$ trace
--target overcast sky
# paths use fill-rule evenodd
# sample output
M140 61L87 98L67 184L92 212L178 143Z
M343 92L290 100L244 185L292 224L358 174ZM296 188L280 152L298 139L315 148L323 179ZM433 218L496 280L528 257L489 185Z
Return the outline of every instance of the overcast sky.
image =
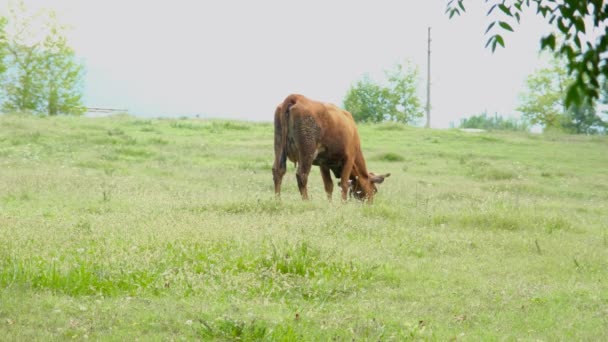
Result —
M43 7L55 9L60 21L70 25L69 40L86 67L85 88L85 105L92 107L125 108L133 115L152 116L178 116L199 114L204 117L214 117L272 121L275 106L291 93L300 93L312 98L341 104L348 87L366 73L377 77L396 63L408 59L420 67L420 98L425 103L427 27L432 26L432 127L445 127L461 118L486 111L506 115L513 115L527 75L542 65L538 52L540 35L548 30L543 21L532 12L523 18L515 33L505 35L507 47L493 54L484 47L487 37L483 34L491 18L486 18L487 7L483 1L468 1L467 14L451 20L444 14L446 0L388 0L360 1L352 0L264 1L231 0L218 1L26 0L26 5L32 9Z

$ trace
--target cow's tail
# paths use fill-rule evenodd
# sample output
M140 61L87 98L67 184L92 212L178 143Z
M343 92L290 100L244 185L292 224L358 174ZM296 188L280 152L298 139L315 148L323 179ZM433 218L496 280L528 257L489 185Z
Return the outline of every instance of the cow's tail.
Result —
M284 133L282 128L286 127L286 123L283 118L282 105L280 105L276 108L274 122L275 127L274 134L275 163L274 168L276 169L275 171L281 170L285 170L286 166L286 141L287 143L286 134L286 130Z
M290 117L290 112L291 108L295 105L297 101L297 97L294 95L289 95L284 101L280 107L280 113L277 113L279 117L280 127L280 147L281 145L280 163L279 164L282 169L286 169L287 152L287 148L288 124ZM275 118L275 134L278 133L277 118Z

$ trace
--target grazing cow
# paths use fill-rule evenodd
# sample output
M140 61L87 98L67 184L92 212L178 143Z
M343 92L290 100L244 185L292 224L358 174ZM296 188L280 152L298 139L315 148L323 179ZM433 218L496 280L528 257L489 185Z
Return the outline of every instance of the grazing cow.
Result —
M274 141L275 157L273 168L273 176L276 197L279 198L282 179L286 171L286 158L297 164L296 176L299 190L303 199L308 199L307 186L308 176L312 165L319 165L328 199L331 200L333 189L330 171L340 180L343 201L347 200L347 190L350 189L350 194L360 200L366 200L371 203L374 195L377 191L375 184L381 183L391 174L377 175L367 171L365 161L361 150L358 132L352 115L334 105L311 100L301 95L291 94L276 108L274 121L275 125Z

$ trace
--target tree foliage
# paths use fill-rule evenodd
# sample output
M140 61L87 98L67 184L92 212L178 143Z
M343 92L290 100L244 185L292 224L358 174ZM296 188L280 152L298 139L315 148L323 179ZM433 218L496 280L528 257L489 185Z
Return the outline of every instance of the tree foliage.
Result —
M405 64L398 64L392 69L385 72L386 80L385 84L376 83L369 76L365 76L349 88L344 100L344 107L351 112L357 121L372 122L393 121L406 123L411 122L422 116L422 108L420 100L417 95L418 79L419 70L410 63L406 62Z
M603 110L602 113L603 114L607 116L608 116L608 78L605 78L603 83L602 90L602 95L600 101L600 102L606 109Z
M61 32L61 27L58 26L56 20L50 21L49 33L45 38L43 42L43 63L42 67L44 71L43 79L44 83L43 95L44 99L44 107L49 115L56 115L60 113L69 114L82 114L85 109L82 104L82 95L81 86L83 70L83 66L76 60L74 51L67 43L65 36Z
M561 1L549 0L485 0L489 8L487 15L497 18L488 25L486 32L489 36L486 46L491 46L493 52L498 45L504 47L505 43L501 32L508 31L513 31L514 24L519 22L524 11L533 7L545 20L557 30L539 39L541 48L566 57L568 73L573 76L573 82L569 86L565 95L565 102L567 106L574 105L582 106L584 102L591 103L599 98L601 89L601 76L608 77L608 34L606 30L606 21L608 17L608 3L604 0L565 0ZM464 0L449 0L446 11L451 17L465 11Z
M558 59L553 59L549 66L541 69L528 76L526 83L526 90L520 94L520 105L517 109L533 124L539 124L549 128L559 128L563 120L562 117L566 110L566 106L563 100L563 95L571 80L567 73L560 63Z
M384 120L382 113L386 112L387 101L385 101L386 96L382 94L383 90L382 87L372 81L368 76L364 76L361 80L357 81L348 91L344 100L344 107L353 114L354 120L362 122L380 122Z
M596 108L595 101L585 101L580 104L566 104L564 98L568 88L575 80L573 76L568 75L564 62L560 59L554 57L551 61L549 66L541 69L528 76L526 83L528 88L520 96L520 105L517 109L522 112L525 118L533 124L538 124L550 129L559 129L574 133L582 133L591 134L600 132L607 127L606 124L598 114Z
M598 113L595 105L585 104L578 106L571 106L564 116L564 119L561 126L564 130L570 133L583 134L596 134L601 133L605 134L608 127L608 121L603 120Z
M67 43L64 26L60 26L53 11L43 11L30 15L22 2L9 7L8 28L6 35L7 56L6 60L7 72L1 85L4 93L2 108L7 111L11 111L45 113L49 115L66 114L82 114L85 108L82 103L82 82L83 66L76 58L74 51Z

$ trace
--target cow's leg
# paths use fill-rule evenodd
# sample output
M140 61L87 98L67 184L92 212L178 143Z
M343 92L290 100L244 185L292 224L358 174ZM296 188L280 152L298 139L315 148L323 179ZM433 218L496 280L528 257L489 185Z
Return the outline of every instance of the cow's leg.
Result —
M299 190L301 194L303 200L308 200L307 188L307 184L308 176L310 172L312 165L312 156L305 156L300 152L300 162L297 169L296 174L297 181Z
M347 191L348 193L350 175L354 165L354 158L347 156L345 159L341 175L341 181L340 183L342 191L342 200L345 201L347 200Z
M331 201L333 189L333 184L330 173L330 169L326 167L321 166L320 168L321 174L324 184L325 191L327 195L327 199Z

